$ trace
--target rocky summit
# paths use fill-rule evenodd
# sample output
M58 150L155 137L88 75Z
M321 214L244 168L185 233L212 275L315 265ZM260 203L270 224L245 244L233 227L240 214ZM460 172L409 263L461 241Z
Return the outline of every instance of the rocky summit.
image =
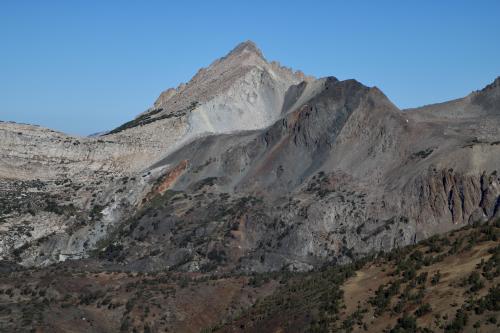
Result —
M500 76L491 84L460 99L401 111L378 87L368 87L355 80L339 80L335 77L315 78L266 60L255 43L248 41L238 45L228 54L202 69L188 82L162 92L151 108L119 127L90 137L76 137L37 126L0 121L0 270L10 274L27 271L48 272L58 267L121 274L138 283L130 274L165 274L179 282L187 276L227 277L228 287L218 280L199 290L194 299L208 297L202 293L227 295L238 289L244 276L277 272L315 272L326 265L344 267L380 252L388 252L470 225L486 225L500 216ZM217 305L226 307L233 301L245 308L254 303L250 292L246 300L223 300ZM195 331L186 326L177 326L177 318L164 319L181 331ZM269 295L276 286L268 282L259 295ZM118 286L114 279L103 275L97 280ZM122 316L127 318L125 332L132 326L129 309ZM117 327L102 327L95 331L114 331ZM212 323L223 318L207 317ZM230 325L225 329L238 330Z

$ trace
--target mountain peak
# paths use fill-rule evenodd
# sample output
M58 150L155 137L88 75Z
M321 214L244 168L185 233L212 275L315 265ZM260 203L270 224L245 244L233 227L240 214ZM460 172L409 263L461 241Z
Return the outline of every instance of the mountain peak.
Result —
M228 55L235 55L244 53L245 51L248 52L254 53L263 58L263 55L261 51L253 41L249 40L248 40L238 44Z
M262 52L256 45L253 41L248 40L238 44L228 53L224 56L214 61L206 70L210 70L222 66L224 72L229 68L239 68L243 66L261 66L267 62L262 53Z
M495 87L500 87L500 76L498 76L490 85L490 86Z
M493 89L498 88L500 87L500 76L498 76L493 82L487 85L482 89L481 88L480 92L486 92Z

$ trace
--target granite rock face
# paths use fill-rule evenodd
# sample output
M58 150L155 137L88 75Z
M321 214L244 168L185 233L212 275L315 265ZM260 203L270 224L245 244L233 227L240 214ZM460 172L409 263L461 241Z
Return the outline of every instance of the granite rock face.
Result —
M190 82L162 93L152 108L122 126L96 137L78 138L30 125L0 123L0 254L4 260L12 260L26 266L41 266L63 260L91 257L113 267L132 270L237 271L308 270L328 262L347 262L357 256L409 244L436 234L500 216L500 87L498 79L488 86L461 99L411 110L400 110L376 87L367 87L354 80L340 81L333 77L316 79L266 61L261 52L252 42L246 42L195 75Z

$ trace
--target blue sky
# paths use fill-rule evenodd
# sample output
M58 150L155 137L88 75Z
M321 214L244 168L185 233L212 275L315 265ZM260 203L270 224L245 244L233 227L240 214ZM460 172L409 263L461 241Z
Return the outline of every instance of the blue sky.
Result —
M342 79L355 78L365 84L379 86L396 105L403 108L438 102L463 96L488 84L500 73L500 1L411 1L341 1L79 1L49 1L0 0L0 120L34 123L69 133L84 135L112 128L132 118L149 107L161 91L189 80L196 71L226 53L238 43L248 39L254 40L268 58L318 77L332 75Z

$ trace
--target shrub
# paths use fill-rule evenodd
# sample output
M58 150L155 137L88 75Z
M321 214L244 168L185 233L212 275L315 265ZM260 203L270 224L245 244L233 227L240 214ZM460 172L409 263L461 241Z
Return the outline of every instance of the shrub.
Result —
M391 302L392 297L398 293L400 288L400 281L395 282L390 284L386 287L383 285L380 286L375 293L375 296L368 301L375 307L375 312L378 316L383 313Z
M456 313L454 320L449 324L446 326L444 331L447 333L457 333L462 332L466 325L468 320L468 316L464 309L458 309Z
M415 317L408 315L405 314L404 316L398 319L397 323L394 327L394 328L390 330L390 333L412 333L417 332L417 325Z
M441 275L440 271L437 271L433 276L431 279L431 283L432 285L436 285L440 282L441 276Z
M473 271L469 276L467 280L468 284L471 286L469 290L471 292L475 292L483 288L484 286L484 284L481 279L480 275L477 271Z
M424 303L426 304L423 304L416 309L415 314L417 317L421 317L431 312L432 310L432 309L429 303Z
M495 287L490 288L488 294L479 300L477 302L475 309L476 314L482 314L485 310L494 311L500 311L500 285L497 284Z

